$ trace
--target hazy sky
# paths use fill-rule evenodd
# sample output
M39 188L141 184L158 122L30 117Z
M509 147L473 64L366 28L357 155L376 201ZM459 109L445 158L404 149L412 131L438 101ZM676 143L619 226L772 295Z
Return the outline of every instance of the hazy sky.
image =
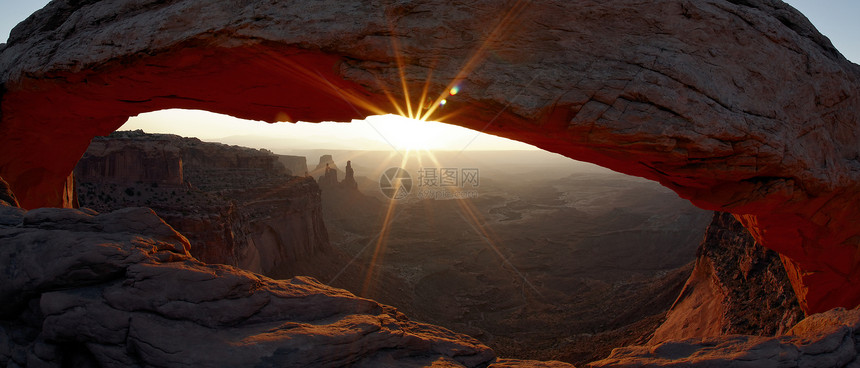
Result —
M444 124L411 122L389 117L377 117L348 124L325 123L319 124L300 123L271 125L259 122L244 121L227 116L198 111L178 110L168 110L140 115L132 119L120 129L142 129L148 132L160 132L199 137L208 141L232 136L229 143L272 148L273 144L303 148L296 145L322 148L326 145L341 145L348 149L363 147L367 149L412 148L444 149L459 150L465 147L472 149L529 149L533 147L522 143L477 133L466 129ZM860 20L860 0L790 0L786 2L798 9L850 60L860 64ZM35 11L49 2L44 0L0 0L0 40L6 41L12 28Z

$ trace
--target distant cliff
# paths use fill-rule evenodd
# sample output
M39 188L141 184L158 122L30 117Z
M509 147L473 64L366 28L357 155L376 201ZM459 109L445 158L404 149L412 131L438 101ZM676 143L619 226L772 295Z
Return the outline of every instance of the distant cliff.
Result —
M192 255L206 262L229 264L269 275L290 275L289 269L305 259L330 248L328 236L322 216L322 207L319 186L310 178L289 175L280 158L268 151L201 141L197 139L163 134L136 132L114 132L110 137L96 137L75 169L80 205L102 211L134 206L149 207L190 240Z
M307 159L303 156L279 155L279 160L287 170L291 172L292 175L299 176L305 176L309 172L307 164Z
M786 332L804 317L778 254L757 244L747 230L730 213L716 212L697 251L697 259L692 273L680 295L669 312L665 323L657 329L650 343L679 339L721 336L728 334L744 334L772 336Z
M99 182L128 183L141 182L172 185L182 185L184 181L183 172L183 163L178 142L174 137L165 135L159 136L153 135L146 137L127 134L122 138L118 136L109 141L99 137L95 138L75 168L75 175L77 180L85 182ZM152 144L127 144L136 141L140 143L142 139L146 139Z

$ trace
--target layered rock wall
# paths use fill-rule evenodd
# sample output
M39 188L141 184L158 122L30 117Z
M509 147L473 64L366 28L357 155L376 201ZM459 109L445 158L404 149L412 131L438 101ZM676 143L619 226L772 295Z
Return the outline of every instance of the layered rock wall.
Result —
M247 245L244 252L239 253L240 267L251 270L259 270L266 275L289 276L297 274L289 269L305 262L314 255L324 254L330 250L328 234L323 218L322 201L319 186L310 178L294 178L283 186L269 189L263 199L244 199L237 201L237 210L242 217L243 228L236 235L242 237L239 242Z
M96 137L76 168L81 205L104 211L136 206L151 207L169 224L187 236L191 243L190 252L203 262L227 264L273 276L291 275L290 269L314 255L330 250L327 233L322 216L322 202L319 188L311 178L289 176L277 157L270 152L161 134L148 134L138 132L117 132L108 137ZM153 168L173 168L178 161L178 170L149 170Z
M76 167L75 174L77 180L85 182L106 182L129 183L141 182L178 186L183 185L183 163L178 147L163 145L157 149L153 146L128 147L121 144L106 145L97 140L84 155Z
M309 172L306 157L302 156L283 155L279 155L279 160L283 165L292 175L299 176L306 176Z

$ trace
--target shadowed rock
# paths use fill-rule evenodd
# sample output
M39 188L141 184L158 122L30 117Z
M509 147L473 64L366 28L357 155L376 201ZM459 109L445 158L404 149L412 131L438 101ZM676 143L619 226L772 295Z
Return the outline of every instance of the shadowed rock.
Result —
M192 245L189 251L202 262L228 264L272 277L294 276L297 264L307 263L312 256L327 253L330 249L326 228L323 222L319 187L309 178L289 176L278 156L267 151L207 142L165 134L146 134L141 131L112 133L109 137L95 137L76 168L77 187L81 205L103 212L129 207L147 206L154 209L159 216L187 237Z
M493 352L473 339L436 326L411 321L393 308L321 284L314 279L302 277L278 281L227 266L205 265L188 255L186 240L146 208L131 208L103 214L70 209L43 209L27 211L0 205L0 264L5 265L0 280L0 366L93 366L110 367L155 366L246 367L259 366L320 367L372 367L429 366L442 361L453 367L482 367L493 360Z
M338 184L348 190L352 190L354 191L358 189L358 185L354 177L354 171L351 165L351 161L347 161L347 164L345 170L345 175L344 180Z
M440 327L414 322L392 308L324 285L308 277L277 281L227 266L203 265L187 253L187 241L146 208L133 208L102 214L72 209L43 209L27 211L4 205L0 207L0 264L6 265L0 279L0 366L56 366L105 367L154 366L244 367L248 366L329 367L572 367L566 363L495 359L492 351L475 340ZM742 335L666 342L654 346L617 348L608 359L592 363L592 367L656 367L773 366L844 367L857 365L856 344L860 342L860 310L836 310L808 317L783 336L768 338Z
M305 156L278 155L279 160L290 173L295 176L307 176L309 172L307 165L307 160Z

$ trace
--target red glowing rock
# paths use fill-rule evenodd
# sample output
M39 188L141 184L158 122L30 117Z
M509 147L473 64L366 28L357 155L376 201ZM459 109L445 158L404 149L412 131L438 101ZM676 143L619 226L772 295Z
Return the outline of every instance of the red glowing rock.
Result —
M66 179L92 136L109 133L135 114L166 108L202 109L257 120L347 121L367 115L406 109L407 97L416 106L425 88L430 99L445 97L447 103L434 111L432 118L525 142L561 154L660 182L701 207L733 212L760 243L781 253L803 308L808 312L860 305L860 208L854 204L860 199L860 129L860 67L847 61L803 16L783 3L760 0L695 2L665 1L656 4L630 0L607 2L542 1L506 6L487 0L460 7L441 0L385 6L359 1L321 3L251 2L186 0L141 4L123 1L73 4L53 2L17 27L0 55L0 81L3 87L0 133L0 175L8 181L23 207L70 206Z

